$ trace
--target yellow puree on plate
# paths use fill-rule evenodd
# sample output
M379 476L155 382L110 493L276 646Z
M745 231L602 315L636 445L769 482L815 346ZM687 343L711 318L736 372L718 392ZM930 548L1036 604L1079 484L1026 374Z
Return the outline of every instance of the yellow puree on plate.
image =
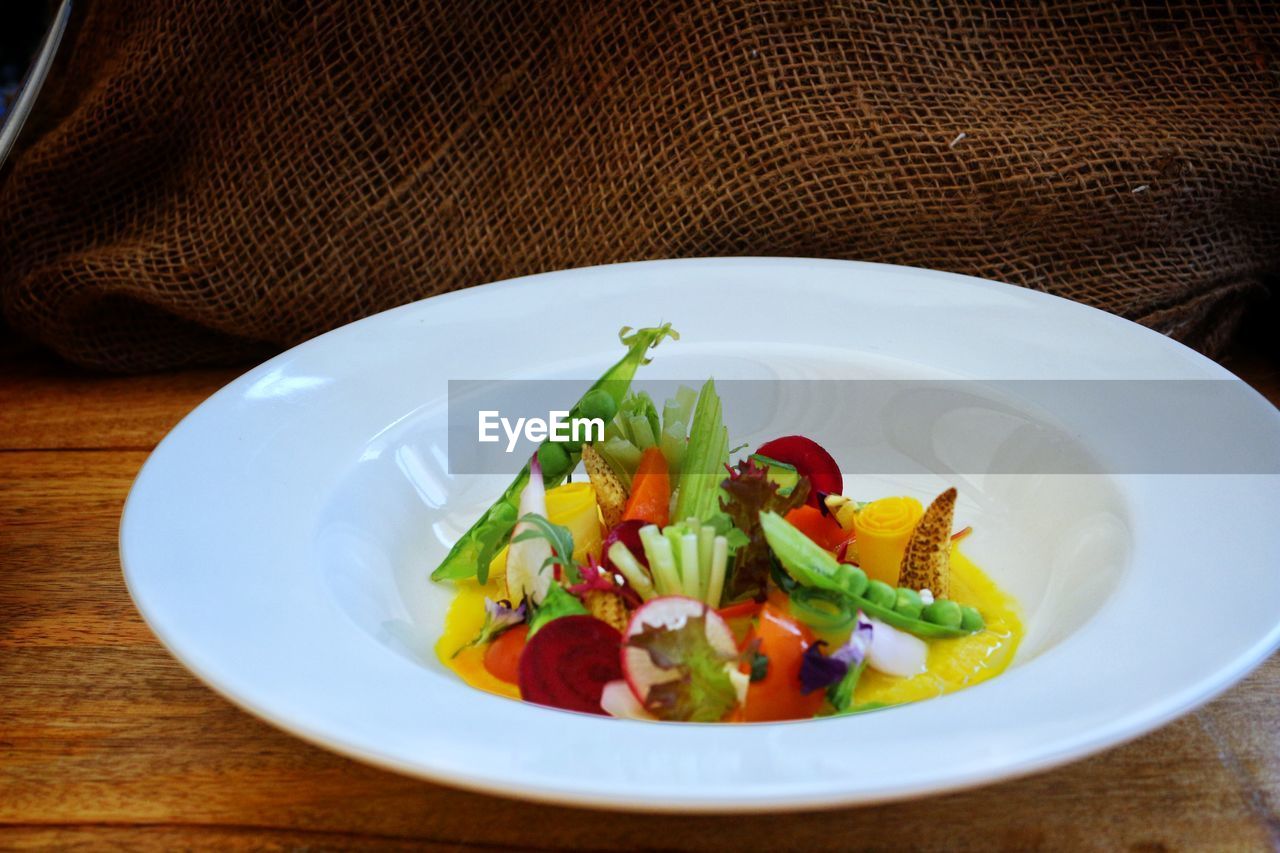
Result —
M954 639L928 641L927 672L908 678L892 677L867 669L860 678L855 693L855 703L879 702L888 704L908 702L931 698L983 682L1003 672L1008 666L1024 633L1015 599L1003 592L973 563L954 547L951 551L950 597L955 601L976 607L986 621L986 629L973 635Z
M951 555L951 599L977 608L986 620L986 630L963 638L930 641L926 672L910 678L890 677L869 669L861 677L855 695L855 702L895 704L927 699L980 683L1002 673L1011 661L1024 632L1015 600L997 587L976 565L953 547ZM519 698L519 689L490 675L483 665L483 649L471 646L454 656L454 652L476 637L484 620L484 597L502 598L503 590L500 577L505 561L505 548L492 562L489 582L482 586L473 581L457 582L457 593L446 616L444 631L435 648L441 661L472 687L512 698ZM582 503L588 500L594 505L594 493L587 483L575 483L548 491L548 514L553 522L578 528L573 530L578 549L574 557L582 559L601 544L598 526L594 533L580 522Z

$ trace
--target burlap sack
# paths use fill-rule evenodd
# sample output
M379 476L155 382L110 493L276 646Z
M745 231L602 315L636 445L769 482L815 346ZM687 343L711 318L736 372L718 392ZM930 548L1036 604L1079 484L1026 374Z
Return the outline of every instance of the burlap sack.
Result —
M519 274L622 260L703 255L776 254L868 259L973 273L1080 299L1144 323L1211 352L1219 348L1280 258L1280 28L1273 9L1243 0L1203 3L906 4L859 2L496 2L95 0L66 48L69 52L0 191L0 288L8 321L76 362L109 369L136 370L245 358L417 297Z

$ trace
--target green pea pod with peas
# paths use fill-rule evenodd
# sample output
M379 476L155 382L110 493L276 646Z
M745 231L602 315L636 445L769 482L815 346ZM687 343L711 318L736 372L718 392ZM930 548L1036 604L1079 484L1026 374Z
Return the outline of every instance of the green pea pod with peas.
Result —
M506 544L517 521L519 498L530 476L530 467L526 464L503 493L455 544L443 561L431 574L432 580L457 580L475 577L482 584L487 582L490 563L502 547ZM619 333L620 340L628 348L626 354L594 383L570 411L569 418L600 418L608 424L615 416L638 368L647 363L646 352L667 337L678 339L679 335L668 323L660 326L635 330L625 327ZM581 447L565 442L552 442L548 439L539 446L538 456L546 486L553 487L564 481L580 459Z
M985 628L983 620L976 608L939 598L926 606L916 591L905 588L894 588L880 581L869 580L859 567L840 563L828 552L776 513L763 511L760 515L761 527L770 548L781 564L800 586L792 592L793 615L805 622L818 621L817 628L830 630L852 622L858 610L889 625L924 639L946 639L967 636Z

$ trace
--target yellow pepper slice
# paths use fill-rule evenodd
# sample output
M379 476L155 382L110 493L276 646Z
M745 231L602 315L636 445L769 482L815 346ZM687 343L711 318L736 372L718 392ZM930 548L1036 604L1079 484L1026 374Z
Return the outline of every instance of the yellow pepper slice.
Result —
M896 587L902 560L909 538L923 515L923 505L913 497L898 496L880 499L863 506L856 514L854 523L859 564L869 577Z

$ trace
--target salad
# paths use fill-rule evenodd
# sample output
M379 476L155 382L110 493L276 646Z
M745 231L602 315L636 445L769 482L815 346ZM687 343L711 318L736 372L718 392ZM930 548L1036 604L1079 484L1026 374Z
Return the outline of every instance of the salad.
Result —
M694 722L764 722L852 714L936 696L992 678L1008 666L1022 634L1016 603L956 549L969 530L953 531L957 491L949 488L926 505L914 497L847 495L839 465L819 443L802 435L781 436L751 449L732 447L713 378L660 403L630 385L650 350L677 333L669 325L621 332L626 352L576 403L569 417L596 418L607 425L594 441L546 439L498 499L456 543L431 578L457 589L435 652L464 681L483 690L561 709L635 719Z

